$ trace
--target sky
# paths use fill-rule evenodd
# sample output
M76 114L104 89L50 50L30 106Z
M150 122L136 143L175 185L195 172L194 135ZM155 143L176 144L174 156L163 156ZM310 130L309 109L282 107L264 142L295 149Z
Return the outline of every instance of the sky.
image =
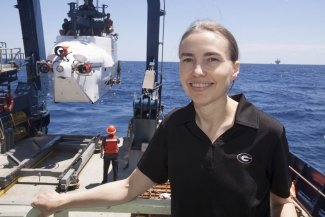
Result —
M165 0L161 0L161 9L165 8L166 12L164 28L164 37L163 60L167 62L178 62L178 46L181 36L195 19L213 19L230 30L235 37L239 47L241 63L271 64L279 57L281 64L298 64L325 65L325 0ZM108 5L106 12L111 12L111 18L114 22L114 32L119 34L118 45L118 56L121 61L146 61L147 0L98 0L100 5L104 4ZM68 3L76 0L40 0L46 53L47 55L53 47L60 28L69 10ZM15 0L0 0L1 16L0 42L6 42L8 47L19 47L23 49L21 29L18 10L13 7L18 2ZM164 18L161 18L161 31ZM159 62L162 58L160 47L160 53ZM98 1L94 0L95 7ZM79 0L80 4L84 2Z

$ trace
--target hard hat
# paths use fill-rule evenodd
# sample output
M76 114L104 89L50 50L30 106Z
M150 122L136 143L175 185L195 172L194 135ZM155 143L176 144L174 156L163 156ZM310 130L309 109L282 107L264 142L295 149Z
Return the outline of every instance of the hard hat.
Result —
M112 125L110 125L106 130L107 133L110 134L114 134L116 132L116 128Z

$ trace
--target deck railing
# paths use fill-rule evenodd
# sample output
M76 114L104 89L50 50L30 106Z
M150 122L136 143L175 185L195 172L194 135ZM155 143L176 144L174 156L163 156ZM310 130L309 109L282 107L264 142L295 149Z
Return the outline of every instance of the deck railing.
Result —
M170 200L159 200L145 199L141 199L137 198L137 199L130 201L130 202L119 205L107 207L103 207L81 208L72 208L64 210L54 214L54 217L68 217L70 212L90 212L105 213L109 212L116 213L123 213L146 214L153 214L170 215L171 211L170 205ZM36 217L40 214L39 210L32 208L25 217Z
M291 179L293 183L293 191L296 191L296 197L293 198L296 203L310 216L325 216L325 175L320 172L296 156L291 153L290 158L290 164L289 168L292 172L291 173Z
M9 69L20 69L23 65L23 59L25 58L24 53L21 53L21 49L19 48L0 48L0 73Z

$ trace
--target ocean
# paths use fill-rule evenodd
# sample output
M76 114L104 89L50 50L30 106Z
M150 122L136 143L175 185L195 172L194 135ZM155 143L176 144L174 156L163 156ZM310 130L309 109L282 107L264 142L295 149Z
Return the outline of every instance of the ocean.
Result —
M285 126L289 145L290 151L325 175L325 84L325 66L318 65L242 64L238 78L230 95L244 93L248 101L252 102L255 106L278 120ZM122 83L113 87L111 91L95 103L54 103L51 88L48 94L47 107L51 116L48 134L96 135L100 133L106 135L105 130L109 124L115 125L118 137L126 137L128 124L133 115L133 103L134 93L140 96L145 69L145 62L126 61L122 63L121 79ZM178 77L178 63L172 62L164 62L162 70L163 75L162 102L165 115L174 108L186 105L191 101L184 92ZM19 72L24 78L25 69Z

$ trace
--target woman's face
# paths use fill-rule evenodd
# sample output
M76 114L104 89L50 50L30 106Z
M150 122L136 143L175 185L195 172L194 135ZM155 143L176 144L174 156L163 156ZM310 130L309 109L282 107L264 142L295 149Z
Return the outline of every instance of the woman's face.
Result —
M234 64L231 60L228 49L228 41L221 35L208 31L201 31L199 32L195 32L187 36L180 44L179 52L180 56L179 73L181 82L184 89L188 96L192 99L195 104L207 105L211 103L216 102L220 99L227 96L227 92L228 86L231 81L235 80L239 72L239 68L240 64L237 60Z

